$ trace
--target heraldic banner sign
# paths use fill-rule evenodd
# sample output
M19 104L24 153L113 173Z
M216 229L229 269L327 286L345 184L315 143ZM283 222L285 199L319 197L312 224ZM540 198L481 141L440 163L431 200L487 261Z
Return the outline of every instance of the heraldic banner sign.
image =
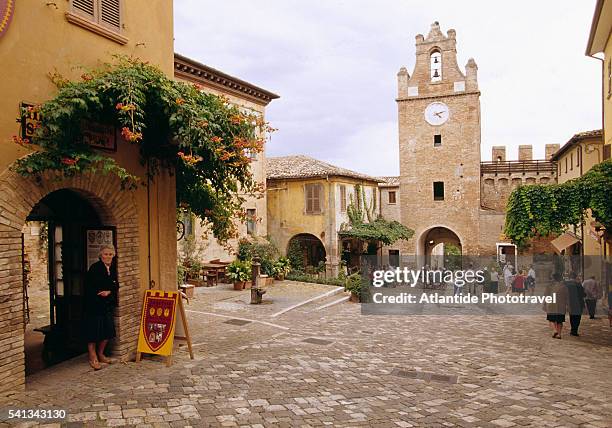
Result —
M137 353L156 354L166 356L170 356L172 353L175 327L176 313L180 298L178 292L154 290L146 290L139 334Z

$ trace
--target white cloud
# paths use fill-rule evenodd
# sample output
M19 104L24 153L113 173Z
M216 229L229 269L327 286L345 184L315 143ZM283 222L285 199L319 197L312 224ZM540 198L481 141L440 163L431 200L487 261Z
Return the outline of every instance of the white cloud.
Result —
M175 3L175 51L280 94L281 98L272 102L267 109L267 117L278 130L267 149L269 155L302 153L372 174L385 174L389 171L398 171L397 137L396 72L403 65L411 71L414 64L414 38L417 33L427 34L431 22L439 20L443 31L453 27L457 31L459 64L462 68L471 56L478 62L482 118L482 158L489 158L491 145L507 145L510 157L515 156L518 144L534 144L534 155L543 157L545 143L565 143L575 132L601 127L600 96L600 62L583 56L595 1L550 0L502 2L486 0L463 2L444 0L429 3L415 0L311 0L269 0L262 2L231 0L221 3L208 0L180 0Z

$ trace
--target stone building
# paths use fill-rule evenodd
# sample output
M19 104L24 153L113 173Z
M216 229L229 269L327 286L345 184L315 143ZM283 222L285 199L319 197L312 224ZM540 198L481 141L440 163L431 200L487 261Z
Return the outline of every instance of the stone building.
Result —
M265 120L265 109L268 104L279 96L273 93L179 54L175 54L174 61L174 74L176 79L193 83L199 84L205 92L227 97L229 101L248 113L256 115ZM247 213L249 220L245 223L237 224L239 234L238 238L230 240L226 246L220 245L206 226L202 225L199 218L188 216L182 219L186 226L186 236L193 235L199 250L199 258L204 261L216 259L229 260L235 256L231 252L237 249L239 239L248 236L266 236L267 232L266 208L267 200L266 191L256 196L247 196L243 207ZM266 174L265 149L262 153L252 153L251 170L257 182L265 184ZM181 247L182 239L179 243L179 252Z
M456 30L448 30L446 36L441 32L439 24L434 22L427 37L416 35L416 62L411 76L403 66L397 75L398 83L399 157L400 162L399 195L402 202L398 220L415 231L414 238L402 245L401 253L407 255L428 256L440 243L456 245L466 255L492 255L508 252L516 253L516 248L503 237L504 209L511 190L521 184L554 182L557 178L554 163L550 159L532 160L532 146L520 146L518 160L507 160L504 147L493 147L492 162L481 162L480 92L477 75L478 68L474 59L469 59L463 72L457 65ZM548 144L546 148L547 156L551 156L558 146ZM380 188L382 192L389 190L387 184Z
M365 208L375 215L379 213L380 201L378 189L378 179L305 156L295 156L273 157L267 159L267 220L269 237L285 255L292 241L296 241L302 249L306 266L317 267L320 262L325 262L327 271L330 275L337 275L342 250L350 260L350 254L354 249L346 239L344 243L338 233L343 225L349 222L347 208L359 199ZM358 190L361 196L357 196Z
M143 0L109 2L91 1L31 2L8 2L9 19L0 26L0 56L3 60L0 107L0 288L2 295L0 312L0 395L8 395L25 387L25 360L32 352L24 345L30 336L41 343L43 335L25 324L24 312L22 231L27 221L49 222L50 290L51 305L48 309L54 336L65 348L83 352L84 348L79 338L83 299L83 278L89 259L86 255L86 238L114 241L117 248L119 281L119 306L115 315L117 335L112 347L114 355L125 360L135 353L143 291L153 284L159 288L176 289L175 179L167 174L157 177L154 182L131 191L122 191L119 180L112 176L83 174L63 179L47 173L38 181L20 176L8 169L15 160L30 153L27 149L12 142L13 135L27 135L27 126L35 117L20 117L22 105L41 103L53 97L57 90L47 75L56 70L67 78L76 80L84 72L80 67L96 67L103 61L112 61L112 53L136 56L157 66L170 78L173 74L173 2L150 2ZM139 163L138 148L117 138L116 150L107 153L131 173L143 177L146 169Z

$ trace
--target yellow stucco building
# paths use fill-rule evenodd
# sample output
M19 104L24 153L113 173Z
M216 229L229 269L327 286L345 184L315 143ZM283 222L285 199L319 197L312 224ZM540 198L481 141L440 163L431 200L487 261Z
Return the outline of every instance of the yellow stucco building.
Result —
M265 109L268 104L279 96L262 88L179 54L175 54L174 67L175 79L200 85L203 91L209 93L226 97L231 102L247 113L253 114L265 121ZM246 223L236 223L239 234L238 238L232 239L225 245L220 244L198 218L193 217L183 218L182 222L187 223L186 234L194 237L199 254L199 258L203 261L209 261L214 259L231 260L234 256L233 251L237 250L239 239L249 236L265 237L267 233L266 199L266 191L253 196L247 195L243 207L249 218ZM251 161L250 168L256 182L265 184L266 175L265 146L263 152L250 154ZM181 250L182 239L179 243L179 252Z
M343 252L348 258L353 250L347 240L343 241L339 235L342 226L349 223L347 210L351 202L357 203L356 193L359 188L363 210L369 210L374 217L380 214L380 198L378 188L380 179L339 167L302 155L267 158L267 228L269 237L278 247L282 254L286 254L292 241L299 243L303 254L304 266L318 267L321 262L325 263L328 274L337 275Z
M173 77L173 5L171 1L155 2L140 0L106 2L96 0L46 2L0 2L4 14L0 28L0 53L3 68L0 103L0 288L2 298L0 304L0 395L6 395L25 388L25 366L30 340L42 340L42 334L25 325L23 270L22 230L27 220L45 221L49 223L50 325L45 334L66 349L84 349L79 337L79 325L82 315L84 273L95 254L89 254L86 243L111 240L117 247L119 283L119 305L115 315L117 336L112 347L115 356L126 359L135 352L143 290L153 286L164 289L176 289L175 178L165 174L133 191L121 191L118 178L96 174L83 174L60 180L46 173L40 181L19 176L8 168L16 159L29 154L26 149L12 142L12 136L21 134L20 118L22 105L43 103L57 93L48 75L56 71L69 79L79 79L84 70L112 60L113 53L137 57L158 67L169 77ZM139 164L138 148L117 137L116 150L107 153L132 174L144 177L144 168Z
M602 127L603 133L602 137L604 144L602 152L602 160L607 160L611 158L612 136L612 3L608 0L597 0L587 43L586 55L600 60L602 64L601 73L602 89L601 100L596 101L601 103L602 109ZM608 290L612 285L612 231L606 230L599 230L601 246L601 252L606 267L603 273L602 282L608 285Z

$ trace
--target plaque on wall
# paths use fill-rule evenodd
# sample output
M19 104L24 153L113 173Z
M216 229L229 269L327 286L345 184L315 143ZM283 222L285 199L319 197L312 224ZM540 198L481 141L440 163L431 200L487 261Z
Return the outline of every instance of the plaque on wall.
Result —
M98 261L100 249L105 246L112 246L116 249L115 242L115 227L100 227L98 228L86 228L85 233L85 237L86 241L85 245L86 249L86 268L88 269L94 263Z
M93 122L88 122L83 124L83 142L93 148L98 149L115 152L117 149L117 142L115 128L114 126Z

